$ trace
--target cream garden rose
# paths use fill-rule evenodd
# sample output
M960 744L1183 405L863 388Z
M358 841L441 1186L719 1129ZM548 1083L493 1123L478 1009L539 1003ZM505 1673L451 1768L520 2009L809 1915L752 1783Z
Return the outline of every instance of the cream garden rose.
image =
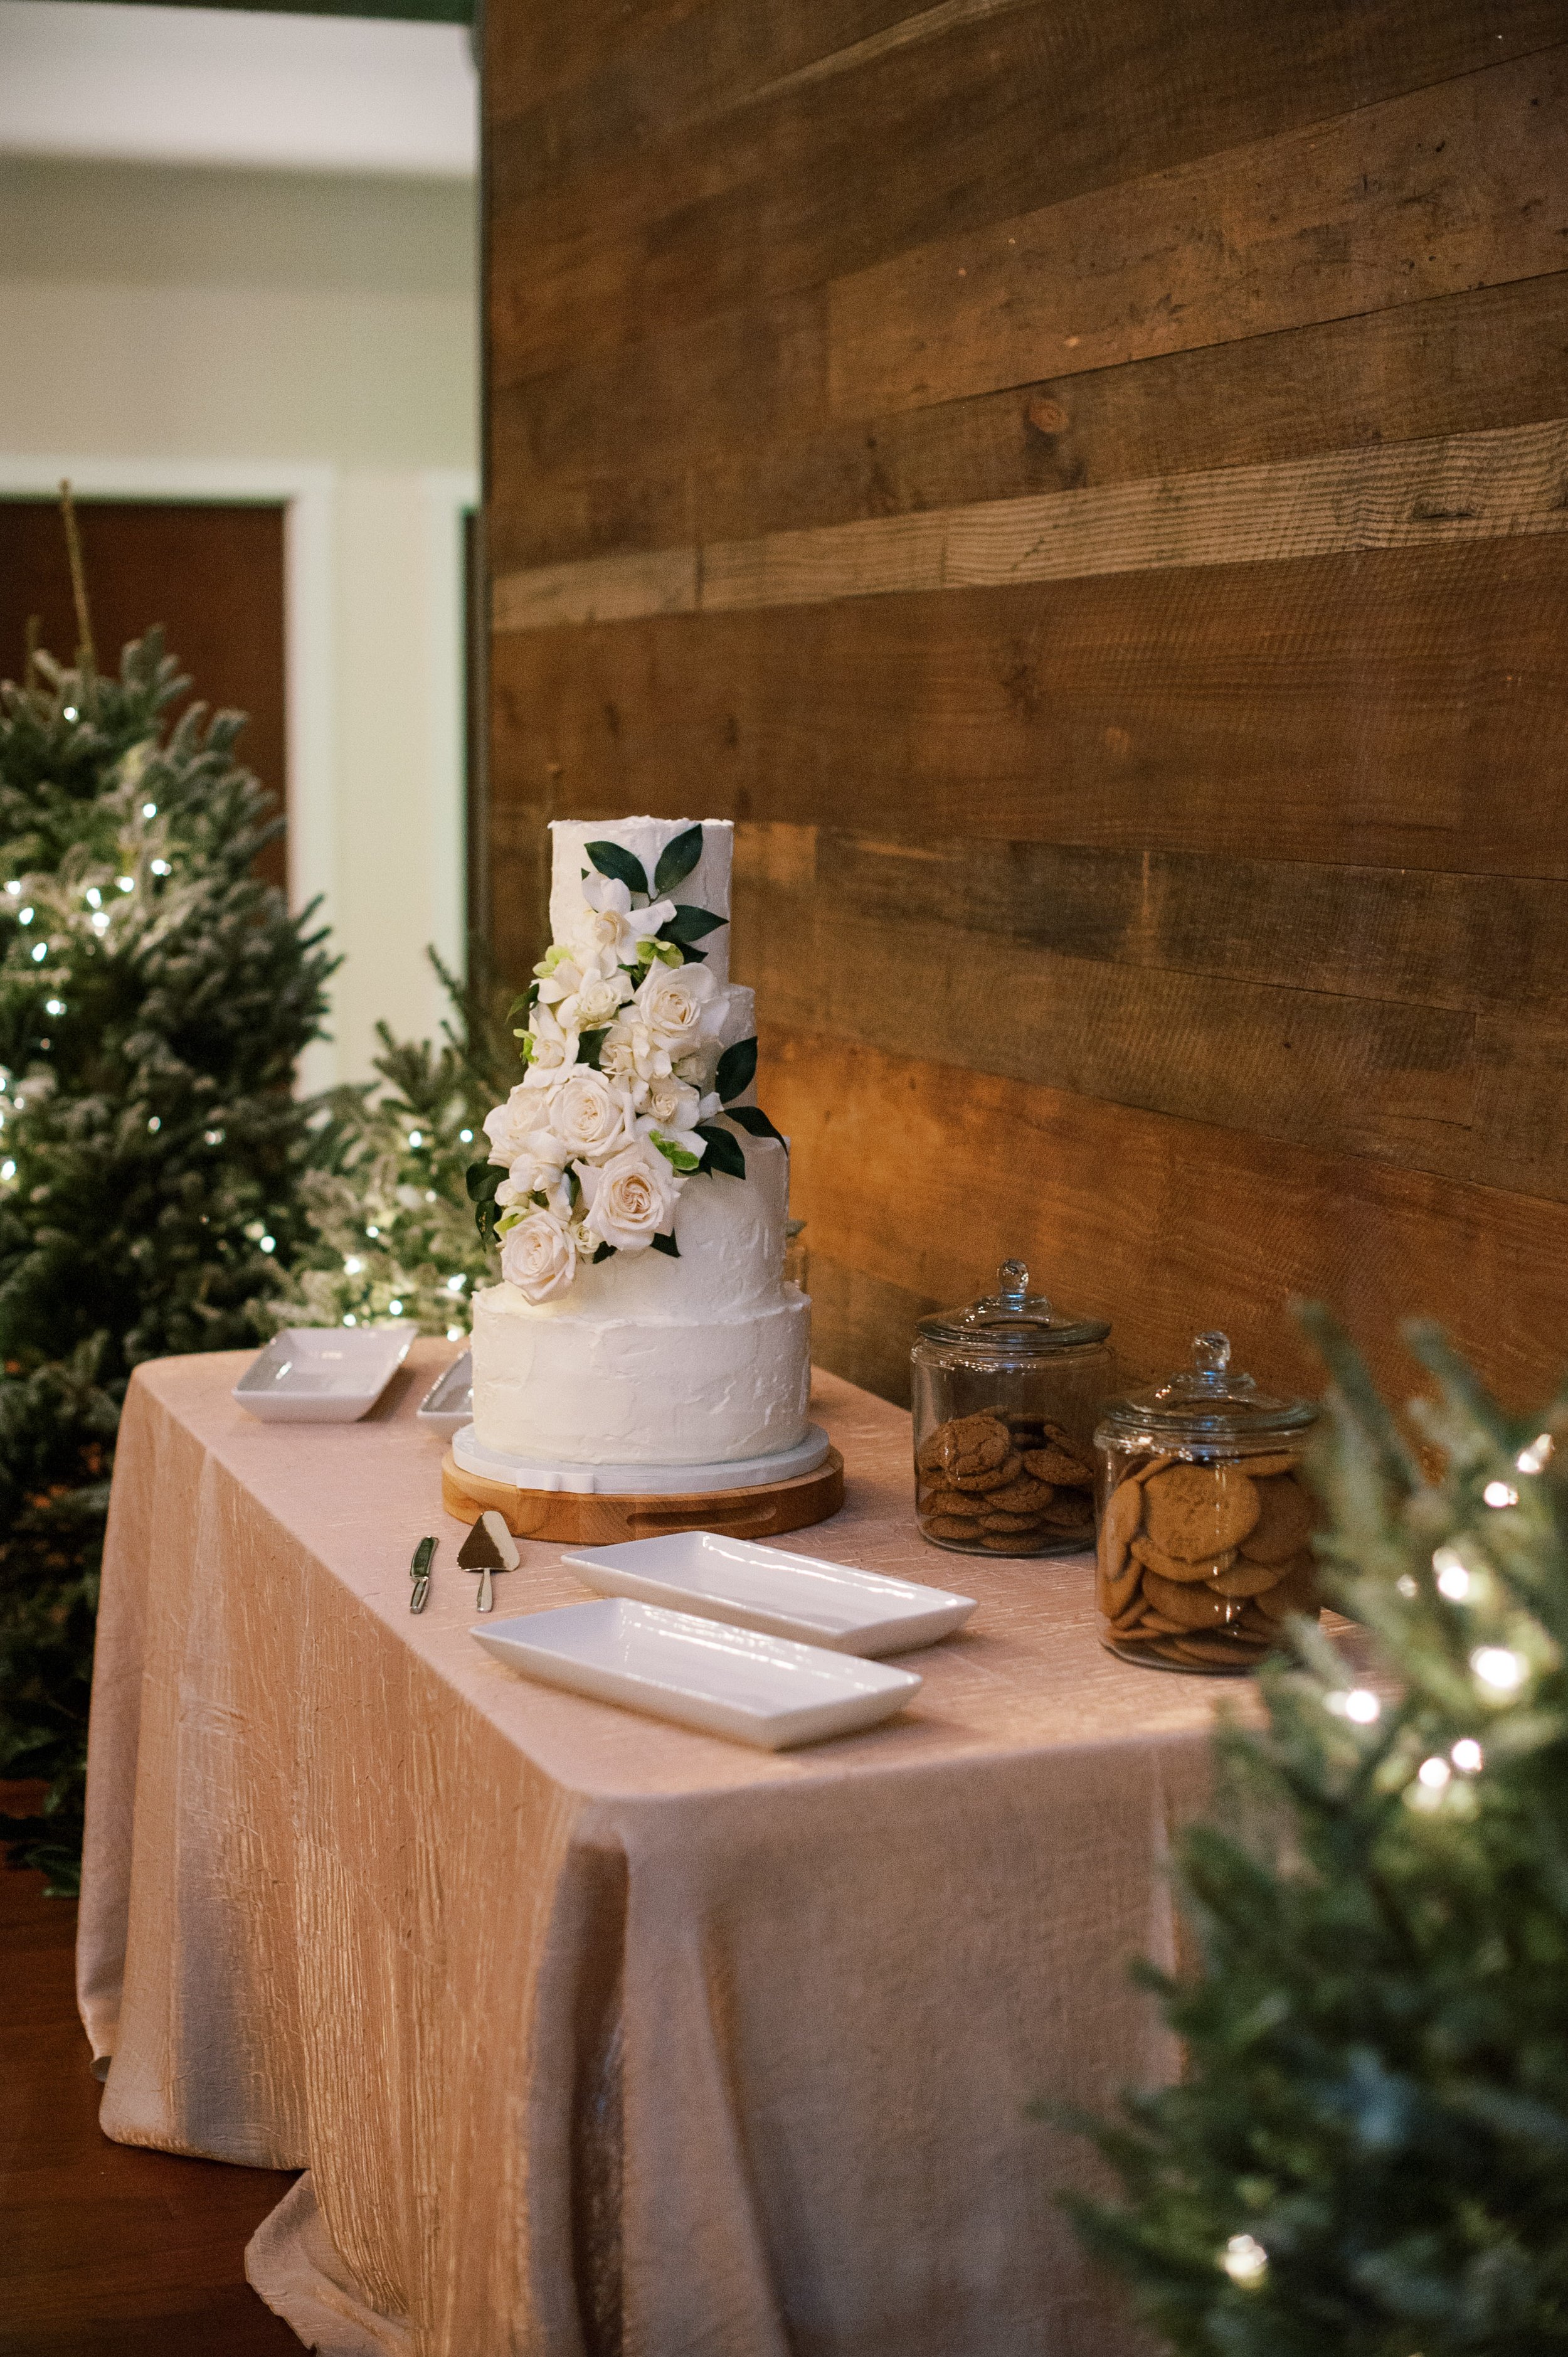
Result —
M576 1252L568 1227L561 1218L548 1210L536 1210L524 1216L505 1236L501 1249L501 1275L532 1303L539 1304L561 1295L570 1287L575 1273Z
M712 974L701 963L672 968L656 963L634 994L628 1014L628 1023L645 1028L653 1046L671 1060L687 1055L714 1037L723 1020L724 1008Z
M523 1087L534 1090L553 1087L577 1060L579 1043L577 1029L564 1028L549 1006L536 1006L530 1019L529 1033L531 1042L530 1060Z
M602 1165L575 1164L585 1203L582 1224L586 1234L622 1252L649 1248L656 1233L670 1232L681 1183L668 1160L644 1138Z
M552 1130L564 1145L565 1159L585 1158L600 1162L631 1141L635 1130L631 1094L623 1087L617 1087L601 1072L587 1068L572 1071L550 1098Z
M524 1082L513 1086L505 1103L491 1110L482 1125L491 1146L489 1161L510 1167L523 1153L540 1151L539 1135L549 1128L549 1104L536 1089L530 1089ZM564 1164L566 1157L564 1152L558 1158Z

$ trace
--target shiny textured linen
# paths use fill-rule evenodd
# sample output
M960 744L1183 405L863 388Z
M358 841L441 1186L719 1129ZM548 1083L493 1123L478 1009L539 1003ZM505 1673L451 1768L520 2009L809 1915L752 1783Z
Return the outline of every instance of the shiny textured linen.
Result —
M1161 1867L1170 1824L1200 1792L1217 1686L1122 1665L1096 1643L1088 1559L991 1563L937 1552L914 1531L908 1417L832 1378L819 1377L811 1408L845 1455L849 1503L832 1522L782 1543L975 1594L981 1607L961 1637L907 1660L927 1681L914 1708L884 1728L789 1756L768 1756L525 1682L472 1643L475 1590L439 1501L440 1447L412 1418L450 1347L421 1343L381 1408L358 1426L260 1425L228 1397L242 1356L176 1359L139 1370L128 1396L114 1483L95 1684L79 1994L95 2054L112 2058L102 2122L115 2140L308 2172L252 2244L251 2277L306 2341L336 2356L496 2357L524 2351L556 2357L1123 2357L1136 2338L1053 2205L1057 2187L1086 2179L1083 2147L1027 2116L1036 2096L1095 2103L1173 2066L1164 2030L1123 1975L1129 1953L1170 1956L1173 1931ZM521 1569L496 1579L498 1615L583 1599L553 1546L523 1544ZM427 1613L409 1614L408 1556L423 1533L441 1534Z

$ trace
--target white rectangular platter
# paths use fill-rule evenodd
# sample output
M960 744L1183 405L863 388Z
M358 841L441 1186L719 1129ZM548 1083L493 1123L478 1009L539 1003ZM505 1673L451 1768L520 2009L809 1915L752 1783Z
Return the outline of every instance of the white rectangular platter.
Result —
M693 1531L568 1553L562 1559L600 1594L619 1595L814 1646L874 1657L914 1650L935 1642L962 1626L975 1608L973 1599L946 1590L713 1533Z
M449 1438L472 1420L472 1352L466 1350L453 1361L422 1400L416 1413L416 1422L421 1429Z
M497 1659L535 1679L768 1750L779 1750L861 1731L882 1721L913 1699L922 1681L908 1672L618 1598L558 1608L469 1631Z
M407 1354L413 1338L411 1330L320 1329L285 1329L260 1352L233 1388L232 1396L242 1408L262 1420L328 1422L358 1420L371 1408Z

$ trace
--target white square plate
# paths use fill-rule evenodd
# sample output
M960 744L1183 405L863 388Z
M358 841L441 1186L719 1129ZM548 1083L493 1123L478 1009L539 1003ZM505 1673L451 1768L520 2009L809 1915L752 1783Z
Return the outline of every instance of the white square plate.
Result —
M285 1329L259 1353L233 1389L232 1395L241 1406L262 1420L333 1422L357 1420L372 1407L408 1353L413 1336L413 1329Z
M566 1554L562 1559L600 1594L621 1595L800 1642L873 1657L917 1649L935 1642L962 1626L975 1608L973 1599L949 1591L712 1533L694 1531Z
M850 1734L880 1723L915 1697L922 1680L907 1672L618 1598L559 1608L471 1630L472 1636L498 1659L533 1678L765 1749L777 1750Z
M421 1402L414 1419L422 1429L449 1437L472 1420L472 1351L466 1350L451 1363Z

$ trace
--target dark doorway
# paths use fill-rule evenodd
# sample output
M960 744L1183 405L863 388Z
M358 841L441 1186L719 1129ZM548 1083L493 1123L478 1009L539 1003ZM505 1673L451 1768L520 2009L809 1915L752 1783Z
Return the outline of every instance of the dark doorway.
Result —
M284 508L281 504L78 500L77 510L98 661L103 671L116 670L122 644L158 622L200 702L249 714L239 753L286 811ZM29 615L41 617L40 644L64 661L75 656L77 633L65 537L57 500L0 500L0 677L21 677ZM258 874L286 889L286 852L281 835L257 861Z

